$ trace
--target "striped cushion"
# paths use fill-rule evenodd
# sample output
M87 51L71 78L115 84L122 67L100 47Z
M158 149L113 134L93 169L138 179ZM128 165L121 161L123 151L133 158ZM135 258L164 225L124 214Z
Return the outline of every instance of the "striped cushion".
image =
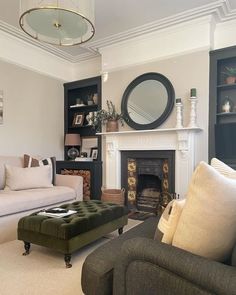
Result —
M53 186L55 184L56 170L56 159L55 157L51 157L44 159L37 159L30 156L26 154L24 154L24 168L31 167L36 167L46 165L50 165L51 167L51 178Z

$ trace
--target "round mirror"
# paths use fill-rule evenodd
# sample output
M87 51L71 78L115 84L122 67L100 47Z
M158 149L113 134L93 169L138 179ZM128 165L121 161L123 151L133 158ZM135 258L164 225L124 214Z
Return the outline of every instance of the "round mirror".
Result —
M126 89L123 95L121 108L124 115L126 123L131 127L135 129L152 129L157 127L163 123L167 118L171 112L173 108L174 104L174 90L172 85L170 81L164 76L158 73L147 73L138 77L131 82Z

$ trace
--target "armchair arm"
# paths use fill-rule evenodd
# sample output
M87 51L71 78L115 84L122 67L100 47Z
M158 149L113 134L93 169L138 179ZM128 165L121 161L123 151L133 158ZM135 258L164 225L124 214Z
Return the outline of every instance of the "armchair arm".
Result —
M122 246L121 257L118 258L114 270L114 274L113 295L137 294L135 295L147 294L151 295L153 294L164 295L175 294L182 295L186 294L197 295L215 294L220 295L236 295L236 268L214 261L209 260L173 246L149 239L143 238L135 238L126 241Z
M56 174L56 180L55 185L58 186L64 186L69 187L75 190L76 194L76 200L83 200L83 177L79 176L71 175L66 175Z

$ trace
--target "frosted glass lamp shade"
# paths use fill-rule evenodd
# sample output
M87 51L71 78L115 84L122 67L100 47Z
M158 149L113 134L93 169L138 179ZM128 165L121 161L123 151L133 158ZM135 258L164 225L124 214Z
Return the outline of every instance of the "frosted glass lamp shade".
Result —
M81 44L91 39L95 33L94 24L94 0L41 0L20 0L20 18L19 22L20 26L25 33L38 40L55 45L63 46L67 46Z

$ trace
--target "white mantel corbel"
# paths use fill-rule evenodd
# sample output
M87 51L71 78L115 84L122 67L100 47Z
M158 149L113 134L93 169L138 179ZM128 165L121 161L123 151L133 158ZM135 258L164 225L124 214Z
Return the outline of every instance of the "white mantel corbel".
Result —
M115 139L113 140L112 141L110 137L110 140L106 141L106 150L109 156L109 157L113 157L114 156L117 149L117 143Z
M177 133L178 150L182 153L183 156L188 152L190 147L191 132L188 131L190 130L179 130L175 132Z

